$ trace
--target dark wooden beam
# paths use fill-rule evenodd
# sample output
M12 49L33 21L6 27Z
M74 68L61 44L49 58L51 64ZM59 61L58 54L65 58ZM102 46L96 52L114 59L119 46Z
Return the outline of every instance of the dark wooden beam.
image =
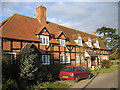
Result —
M75 67L76 65L76 45L75 47Z
M66 47L64 47L64 54L66 57ZM65 65L66 63L66 58L65 60Z
M1 38L1 48L3 52L3 38Z
M13 49L13 40L11 40L10 45L10 50L12 53Z
M60 61L60 54L61 54L60 50L60 46L58 46L59 50L59 63Z
M22 44L22 40L20 43L20 49L22 49L23 45Z

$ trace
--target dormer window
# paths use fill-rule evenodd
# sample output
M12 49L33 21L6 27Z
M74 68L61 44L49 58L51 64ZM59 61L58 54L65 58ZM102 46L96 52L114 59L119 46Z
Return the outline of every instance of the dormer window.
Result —
M86 43L89 47L92 47L92 43L90 37Z
M59 39L60 46L66 46L66 42L65 39Z
M100 48L98 40L97 39L95 44L94 42L94 44L96 48Z
M74 41L80 46L83 46L82 42L82 38L79 36L77 40Z
M40 42L40 44L43 45L49 45L49 36L41 35L39 36Z

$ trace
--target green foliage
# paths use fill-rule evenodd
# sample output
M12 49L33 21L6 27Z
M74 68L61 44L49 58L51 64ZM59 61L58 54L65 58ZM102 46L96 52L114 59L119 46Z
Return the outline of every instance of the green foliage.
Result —
M37 85L36 84L33 88L39 89L40 88L53 88L51 89L58 88L69 88L70 86L69 85L56 82L45 82L41 83Z
M10 90L9 89L13 90L14 89L18 89L18 84L15 80L11 79L7 79L3 78L2 83L2 90L8 90L6 89Z
M112 49L112 53L110 55L110 60L120 59L120 48L115 47Z
M55 64L54 64L46 66L39 66L39 74L38 72L37 77L38 79L36 80L41 81L53 81L57 79L59 79L59 71L62 70L60 69L64 67L64 66L57 63Z
M103 35L99 37L101 37L101 41L102 39L105 44L106 45L110 48L112 48L119 45L120 37L118 34L116 34L117 29L112 28L102 27L103 28L98 28L96 32L100 35L102 34Z
M28 88L31 83L29 82L35 82L36 80L36 75L37 77L39 67L37 67L43 65L41 63L40 56L40 52L39 51L34 44L27 44L20 52L17 56L17 60L19 61L19 77L21 81L20 81L23 87L24 85L25 87L28 86Z
M106 60L102 60L104 61L101 61L101 68L110 68L110 61Z
M114 67L112 66L109 68L98 70L91 70L91 73L95 74L98 73L109 73L114 71L120 69L120 67Z

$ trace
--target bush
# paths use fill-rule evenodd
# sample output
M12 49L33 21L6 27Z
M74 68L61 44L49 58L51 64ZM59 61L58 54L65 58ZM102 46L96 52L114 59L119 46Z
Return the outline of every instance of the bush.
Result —
M40 60L41 58L40 57L41 55L39 51L35 45L33 44L28 44L18 53L17 58L18 63L19 61L19 76L20 84L22 88L27 88L34 84L35 84L36 80L36 77L38 73L38 70L39 66L43 65L41 64L41 60Z
M2 90L11 90L9 89L14 90L15 90L19 88L18 86L18 82L17 84L16 80L11 79L7 79L3 78L2 83Z
M49 81L53 81L59 79L59 73L61 69L62 67L63 69L63 65L61 65L57 63L55 64L54 64L46 66L42 65L44 66L39 66L39 71L38 69L39 72L37 77L38 79L37 80L41 82Z
M111 64L110 66L110 61L106 60L102 60L104 61L101 61L101 68L110 68Z

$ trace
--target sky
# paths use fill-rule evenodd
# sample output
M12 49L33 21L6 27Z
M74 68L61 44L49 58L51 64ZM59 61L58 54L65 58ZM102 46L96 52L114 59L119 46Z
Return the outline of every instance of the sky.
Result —
M98 28L105 27L115 28L118 29L118 2L61 2L63 1L59 2L9 2L5 1L7 2L2 2L1 6L2 8L2 12L0 12L0 22L5 19L11 16L16 13L19 14L31 17L36 18L35 15L36 11L36 7L43 4L47 9L47 21L53 22L67 27L75 29L89 33L95 32Z

